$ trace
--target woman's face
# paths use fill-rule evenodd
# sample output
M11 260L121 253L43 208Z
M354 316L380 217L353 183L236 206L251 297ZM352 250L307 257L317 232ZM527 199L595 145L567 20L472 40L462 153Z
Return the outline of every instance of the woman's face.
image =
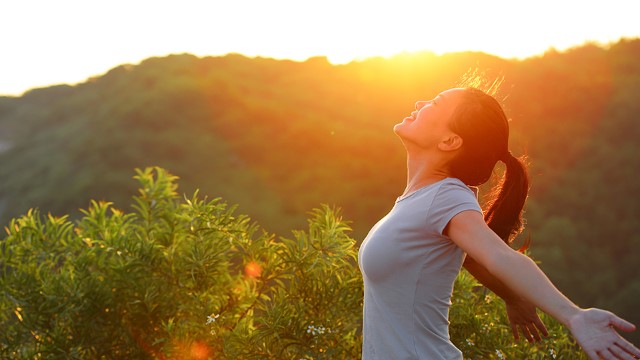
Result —
M405 143L409 142L422 148L434 148L443 138L451 133L448 125L449 121L462 97L464 89L451 89L441 93L432 100L426 101L418 101L415 106L415 110L400 123L394 126L394 131L401 139Z

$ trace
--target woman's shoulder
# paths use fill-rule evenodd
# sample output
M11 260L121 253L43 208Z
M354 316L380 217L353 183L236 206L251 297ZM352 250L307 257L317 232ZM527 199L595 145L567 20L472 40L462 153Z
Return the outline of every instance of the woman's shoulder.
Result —
M467 185L459 179L450 177L445 179L440 182L436 195L436 202L442 201L446 202L449 200L455 200L455 202L464 201L464 202L469 201L477 202L478 198L478 189L475 187L471 187Z
M466 185L463 181L457 178L453 177L447 177L440 182L440 189L449 189L460 190L464 192L468 192L477 195L478 189L479 188Z

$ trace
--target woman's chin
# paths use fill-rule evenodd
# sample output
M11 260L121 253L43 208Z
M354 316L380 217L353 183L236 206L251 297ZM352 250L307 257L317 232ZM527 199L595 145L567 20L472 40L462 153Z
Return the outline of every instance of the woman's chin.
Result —
M399 134L399 133L405 124L405 121L404 121L395 125L394 124L393 130L398 136Z
M393 130L395 134L401 137L403 137L403 135L407 130L408 123L406 120L402 122L395 125L394 124Z

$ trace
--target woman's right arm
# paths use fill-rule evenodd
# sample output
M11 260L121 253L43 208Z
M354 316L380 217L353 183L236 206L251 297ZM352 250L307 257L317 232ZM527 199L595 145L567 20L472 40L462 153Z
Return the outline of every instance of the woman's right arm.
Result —
M635 331L635 326L609 312L598 309L581 309L564 296L551 282L530 258L510 248L487 226L481 214L475 211L463 211L452 218L448 227L448 236L463 250L511 289L534 304L539 308L557 319L570 329L575 338L591 359L629 359L640 358L640 350L623 338L615 331L613 327L626 331Z
M548 331L536 312L536 307L528 301L514 292L476 261L467 255L463 264L466 270L470 273L484 286L503 299L513 335L516 341L520 340L519 330L526 340L530 342L541 341L541 335L548 336Z

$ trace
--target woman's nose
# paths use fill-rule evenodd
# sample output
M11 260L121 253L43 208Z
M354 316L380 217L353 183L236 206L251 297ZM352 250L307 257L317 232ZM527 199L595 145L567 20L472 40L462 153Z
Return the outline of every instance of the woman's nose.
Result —
M415 104L415 109L418 110L419 110L428 102L424 101L417 101Z

